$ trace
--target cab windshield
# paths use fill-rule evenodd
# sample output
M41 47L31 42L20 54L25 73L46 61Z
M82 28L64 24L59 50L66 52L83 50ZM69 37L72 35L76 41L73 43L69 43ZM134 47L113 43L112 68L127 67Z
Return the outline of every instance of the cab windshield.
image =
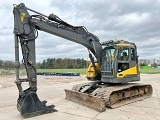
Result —
M102 62L102 68L101 68L103 72L105 72L106 74L106 72L111 75L112 73L112 68L113 70L112 66L113 68L113 63L115 56L115 51L116 49L112 46L108 46L110 47L105 47L103 50L103 51L102 55L103 53L102 57L103 55Z

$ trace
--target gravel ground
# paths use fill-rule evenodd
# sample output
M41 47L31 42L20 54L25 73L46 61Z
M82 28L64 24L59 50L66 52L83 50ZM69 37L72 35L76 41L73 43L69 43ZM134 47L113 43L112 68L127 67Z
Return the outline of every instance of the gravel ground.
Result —
M26 118L29 120L53 120L51 119L60 120L109 120L107 119L114 120L160 120L160 75L158 74L149 75L145 74L142 74L140 83L144 83L151 84L153 87L153 93L152 97L147 99L130 104L115 109L111 109L107 108L106 112L100 113L98 112L81 105L65 100L65 94L64 89L71 89L74 84L82 83L87 81L85 77L86 76L79 76L69 77L61 76L63 77L57 76L38 76L38 89L37 93L41 101L46 100L48 101L47 105L53 104L55 105L58 112L42 115L30 118ZM24 119L17 110L16 107L17 100L18 96L18 91L16 85L14 84L15 78L14 74L10 76L0 76L0 120L20 120ZM26 82L23 86L25 88L29 87L27 83Z

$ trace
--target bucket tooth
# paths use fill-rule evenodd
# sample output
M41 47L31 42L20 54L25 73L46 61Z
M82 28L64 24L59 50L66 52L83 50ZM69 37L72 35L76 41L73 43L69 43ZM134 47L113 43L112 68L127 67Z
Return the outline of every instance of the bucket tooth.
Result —
M40 101L36 93L36 91L31 88L27 88L29 89L24 90L21 96L20 94L19 97L17 101L17 108L19 112L20 112L23 117L28 118L26 117L31 117L43 114L45 114L57 111L58 110L54 109L55 106L54 105L46 106L47 101Z

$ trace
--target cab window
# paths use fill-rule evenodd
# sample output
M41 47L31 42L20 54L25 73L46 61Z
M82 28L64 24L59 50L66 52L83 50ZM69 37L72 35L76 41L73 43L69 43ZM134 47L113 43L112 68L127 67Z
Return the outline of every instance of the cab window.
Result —
M131 60L136 60L135 53L135 49L133 48L131 48Z
M129 60L129 48L120 48L119 51L118 56L118 60L127 61Z

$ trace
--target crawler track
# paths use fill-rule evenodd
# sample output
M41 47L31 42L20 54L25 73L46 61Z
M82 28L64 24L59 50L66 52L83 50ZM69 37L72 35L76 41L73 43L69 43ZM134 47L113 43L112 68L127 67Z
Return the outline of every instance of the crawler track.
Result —
M93 109L97 111L102 112L106 110L106 107L113 108L119 107L130 103L145 99L146 98L151 97L153 91L151 85L143 84L132 83L123 85L114 85L107 84L99 86L100 85L95 84L95 82L92 82L88 83L80 84L73 86L72 90L65 90L66 94L66 99L67 99L76 103L78 103ZM93 88L91 87L92 89L85 93L81 92L82 90L85 86L93 86ZM97 89L94 89L95 88Z

